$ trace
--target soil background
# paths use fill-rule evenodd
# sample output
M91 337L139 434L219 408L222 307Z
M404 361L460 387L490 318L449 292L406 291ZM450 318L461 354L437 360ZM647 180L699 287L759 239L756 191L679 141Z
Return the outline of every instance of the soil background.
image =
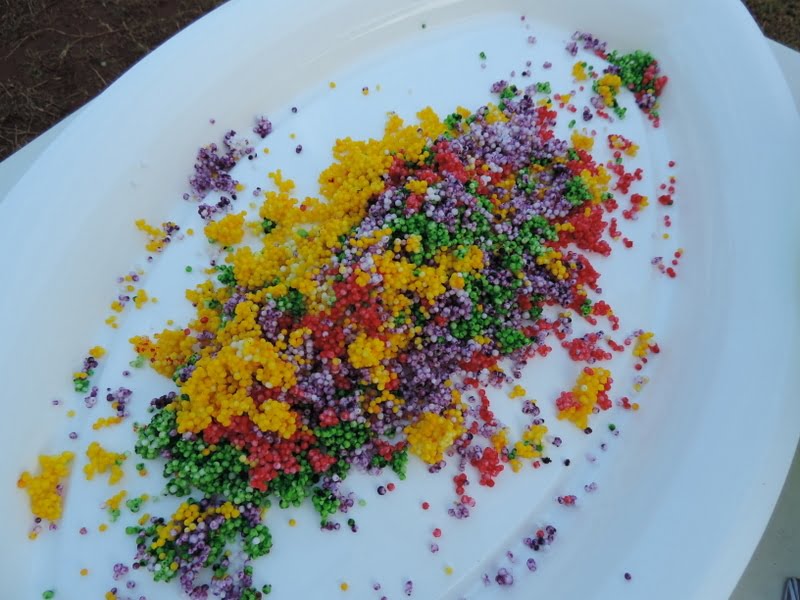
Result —
M198 18L222 4L224 0L0 0L0 161L96 96L136 62L163 42ZM800 0L744 0L747 6L767 36L800 51Z

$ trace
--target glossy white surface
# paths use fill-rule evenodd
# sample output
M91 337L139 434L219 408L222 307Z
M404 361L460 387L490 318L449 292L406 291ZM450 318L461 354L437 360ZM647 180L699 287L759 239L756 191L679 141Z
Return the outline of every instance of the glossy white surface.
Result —
M797 327L792 304L798 296L794 280L782 273L798 270L788 232L798 213L789 212L771 233L755 230L744 243L741 234L771 210L783 211L789 180L777 172L797 157L798 122L777 68L744 11L709 1L669 10L635 7L632 16L643 24L638 31L621 31L604 9L584 7L582 23L574 23L567 7L527 16L536 34L539 24L592 30L616 47L640 46L655 51L678 93L665 100L664 118L670 149L682 165L702 163L704 168L679 171L688 253L679 296L668 308L672 321L666 355L646 395L652 408L626 426L623 455L603 466L602 495L587 502L575 525L583 532L555 546L546 566L529 581L520 579L511 594L526 597L526 589L559 592L558 596L724 598L733 586L774 504L797 437L797 404L785 391L792 382L781 377L798 357L788 335ZM252 51L265 52L274 41L244 42L242 64L206 86L230 84L242 93L216 98L194 89L189 110L143 93L144 89L181 89L181 63L204 52L202 37L230 20L255 37L259 27L239 20L242 13L262 10L253 3L233 2L174 39L109 90L57 138L0 208L3 255L20 259L9 271L13 284L27 276L27 265L39 264L40 289L69 291L82 262L93 265L92 273L82 274L86 295L71 304L68 299L52 319L35 297L23 308L6 295L2 309L21 315L19 321L3 323L3 332L18 340L28 339L22 325L38 317L37 331L58 334L45 348L19 342L15 352L26 364L14 366L23 375L9 386L13 396L32 399L14 422L2 425L6 444L30 449L21 460L30 466L37 451L54 448L50 435L61 425L37 423L51 395L63 393L63 377L42 378L32 361L43 360L67 374L93 339L93 330L113 289L108 283L140 257L140 243L128 223L143 214L154 221L172 213L193 148L206 141L210 130L197 126L215 115L221 126L246 127L252 114L286 108L305 85L308 90L357 62L359 53L418 37L418 22L450 34L451 11L427 13L417 2L407 16L386 20L382 4L337 28L320 25L340 17L334 11L302 26L292 9L272 10L271 19L317 37L297 51L298 64L311 60L306 72L284 84L236 83L236 77L254 70ZM784 337L742 321L752 303L788 317ZM71 222L96 236L104 255L82 254L76 241L86 234L61 226ZM18 224L29 217L30 197L49 209L33 231L21 236ZM774 111L759 120L741 118L765 93L776 99ZM409 107L460 98L419 89ZM28 544L3 570L6 580L22 586L30 583L10 576L31 548ZM727 95L718 91L734 85L745 73L753 89ZM118 121L119 107L125 106L148 127ZM24 503L18 496L2 499L3 507L23 515ZM14 481L20 466L11 460L2 467L3 480ZM716 53L729 52L735 68L719 68ZM756 286L742 274L758 272L770 285ZM42 261L42 247L66 261ZM620 582L623 569L636 575L631 585ZM760 251L780 243L765 264ZM25 521L20 519L12 535L24 536ZM711 16L719 23L712 31L701 27ZM577 560L582 578L567 577ZM746 213L756 196L761 210ZM746 333L755 349L738 342ZM545 61L556 48L536 53ZM462 16L477 8L464 2ZM745 466L763 465L757 476ZM744 429L749 439L745 449L740 448ZM488 79L504 76L505 65Z

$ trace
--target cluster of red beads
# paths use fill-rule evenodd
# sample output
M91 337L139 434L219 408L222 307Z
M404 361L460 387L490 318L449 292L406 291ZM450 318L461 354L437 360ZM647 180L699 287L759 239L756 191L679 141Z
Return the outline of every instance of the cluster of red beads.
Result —
M596 361L609 360L613 357L610 353L597 346L604 336L599 332L594 332L571 340L562 342L562 347L566 349L570 357L574 361L582 361L591 363Z
M480 472L480 484L489 487L493 487L495 483L494 479L504 470L504 466L500 462L500 455L493 447L487 447L482 452L480 458L474 458L469 462Z

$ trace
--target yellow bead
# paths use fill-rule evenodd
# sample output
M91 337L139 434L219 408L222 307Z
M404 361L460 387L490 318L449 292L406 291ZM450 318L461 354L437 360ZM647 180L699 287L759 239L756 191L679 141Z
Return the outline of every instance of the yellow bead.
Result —
M95 346L89 350L89 355L97 359L101 358L106 354L106 350L103 347L99 346Z
M32 513L38 517L52 521L58 520L61 516L63 508L63 499L57 488L69 476L71 463L74 457L72 452L64 452L59 455L41 455L38 460L41 472L37 475L33 475L26 471L20 477L17 483L18 487L25 489L30 499Z
M86 451L86 455L89 461L83 468L87 480L93 479L95 474L109 472L109 484L117 483L123 476L123 472L120 465L128 458L124 454L111 452L106 450L96 442L92 442Z
M523 396L527 394L526 389L519 385L516 385L511 391L508 396L513 399L514 398L522 397Z

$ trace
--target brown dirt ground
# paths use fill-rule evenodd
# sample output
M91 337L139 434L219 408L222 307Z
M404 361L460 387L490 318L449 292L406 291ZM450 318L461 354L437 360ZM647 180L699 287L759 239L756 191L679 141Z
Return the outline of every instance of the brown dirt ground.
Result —
M766 36L771 38L797 50L800 50L800 0L744 0L745 4L761 27Z
M221 4L224 0L0 0L0 161L97 95L127 69L155 47L199 17ZM767 35L800 50L800 0L744 0Z
M202 15L221 4L223 0L0 0L0 159L5 157L93 98L137 61L168 38Z

